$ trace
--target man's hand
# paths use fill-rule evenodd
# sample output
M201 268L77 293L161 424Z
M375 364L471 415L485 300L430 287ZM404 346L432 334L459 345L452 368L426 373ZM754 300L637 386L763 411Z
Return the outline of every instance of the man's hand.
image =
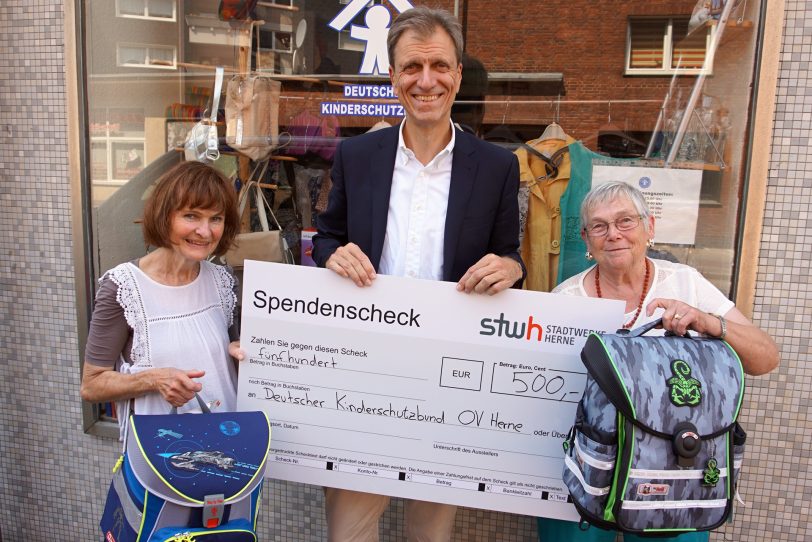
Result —
M326 268L331 270L343 277L351 279L358 287L369 286L376 277L376 273L369 259L357 245L353 243L348 244L338 248L328 259L325 265Z
M482 293L493 295L510 287L522 277L522 269L519 263L515 260L506 256L498 256L494 254L487 254L467 270L456 286L458 291Z

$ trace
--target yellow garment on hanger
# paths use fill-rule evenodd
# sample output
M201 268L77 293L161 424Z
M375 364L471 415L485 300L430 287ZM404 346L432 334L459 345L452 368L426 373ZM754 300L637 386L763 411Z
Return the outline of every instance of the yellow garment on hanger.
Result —
M555 287L556 283L560 250L561 222L560 198L566 189L570 177L571 165L569 153L565 152L562 156L556 177L549 177L549 170L542 159L521 146L515 151L520 167L520 182L529 187L529 196L526 227L521 246L521 254L527 270L524 289L536 291L549 292ZM552 156L556 151L576 141L567 135L566 140L558 139L535 140L527 143L546 156Z

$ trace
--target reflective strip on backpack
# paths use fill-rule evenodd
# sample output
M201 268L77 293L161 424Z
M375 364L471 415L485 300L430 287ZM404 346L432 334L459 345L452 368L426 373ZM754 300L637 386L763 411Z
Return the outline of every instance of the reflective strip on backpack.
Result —
M580 470L578 467L569 455L565 455L565 463L568 469L576 476L584 490L591 495L596 496L603 496L609 494L609 486L602 488L594 487L586 483Z
M713 500L692 500L670 501L633 501L623 500L621 507L626 510L648 510L671 509L704 508L723 508L727 506L727 499L715 499Z
M698 469L672 470L629 469L629 478L656 480L682 480L703 479L705 471ZM727 467L719 469L721 478L727 477ZM742 460L734 461L734 468L738 469L741 468Z
M134 532L139 533L142 520L142 512L133 501L127 489L124 477L124 468L117 470L113 477L113 486L118 496L126 521Z
M604 461L596 458L583 451L579 442L576 438L575 443L576 452L580 460L592 467L602 470L612 470L615 465L615 461Z

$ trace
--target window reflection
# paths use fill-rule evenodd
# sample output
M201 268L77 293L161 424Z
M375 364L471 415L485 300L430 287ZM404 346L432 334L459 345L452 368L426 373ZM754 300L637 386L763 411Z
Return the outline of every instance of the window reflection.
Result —
M445 9L458 7L466 38L463 83L452 113L461 128L514 151L539 137L553 124L596 156L637 160L658 168L673 154L671 167L701 170L702 184L696 242L690 246L669 246L669 251L712 277L724 291L729 286L747 126L759 2L738 3L718 44L721 13L698 13L696 0L677 0L655 4L621 4L578 0L563 6L548 6L542 17L535 2L516 1L510 13L483 2L443 2ZM396 15L391 2L369 1L336 29L329 25L352 4L341 0L268 0L258 2L252 16L263 22L255 24L219 20L216 3L205 0L86 0L86 52L91 195L97 206L168 153L179 153L190 129L211 108L214 66L226 67L225 85L240 68L279 80L282 86L275 113L279 134L268 181L280 186L277 200L299 229L312 225L317 210L306 202L324 200L329 187L328 174L337 142L380 125L398 123L395 97L354 95L349 90L361 85L388 86L388 76L360 74L368 43L352 27L367 29L366 12L384 6ZM223 144L230 171L239 171L239 157ZM225 143L225 90L220 102L220 135ZM697 90L695 84L701 74L710 75ZM382 104L393 107L385 110L369 107ZM573 18L572 12L591 16Z

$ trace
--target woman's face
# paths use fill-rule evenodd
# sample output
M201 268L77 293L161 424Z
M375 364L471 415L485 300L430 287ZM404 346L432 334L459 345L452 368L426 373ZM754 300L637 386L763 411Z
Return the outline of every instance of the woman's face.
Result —
M593 255L597 263L602 267L608 267L622 272L633 267L637 262L641 262L645 256L648 240L654 236L654 220L653 215L647 219L641 218L632 201L626 198L617 198L604 204L598 205L592 208L587 215L586 230L581 234L585 241L588 249ZM637 220L638 224L630 229L623 231L617 228L617 223L629 223L629 218ZM600 225L607 225L608 229L603 236L589 234L591 229ZM648 223L648 232L646 228L646 219Z
M173 212L170 221L170 242L173 251L187 260L199 262L207 258L217 247L224 231L224 214L218 210L195 208L183 208Z

